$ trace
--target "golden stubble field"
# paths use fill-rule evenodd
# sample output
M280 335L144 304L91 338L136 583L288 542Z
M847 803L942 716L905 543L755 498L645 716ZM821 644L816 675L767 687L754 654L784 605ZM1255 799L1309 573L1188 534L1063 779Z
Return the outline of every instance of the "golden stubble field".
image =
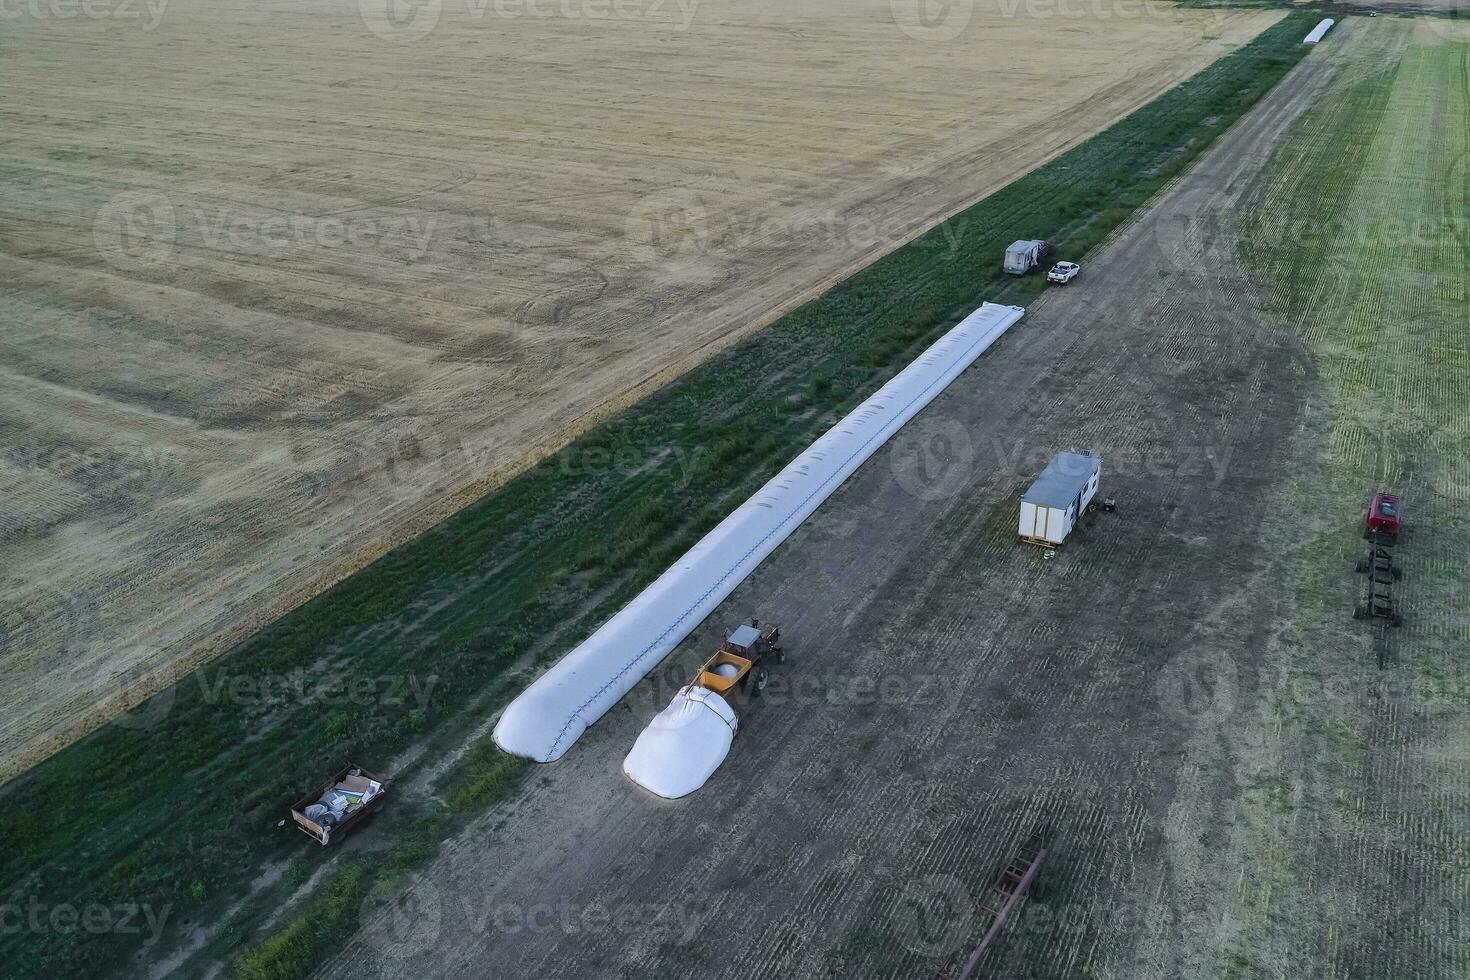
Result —
M207 0L23 0L0 16L0 486L0 778L6 778L395 546L678 373L1157 95L1275 22L1279 12L1180 11L1159 3L954 5L922 11L909 1L751 3L718 0L429 0L417 7L313 1L268 6Z

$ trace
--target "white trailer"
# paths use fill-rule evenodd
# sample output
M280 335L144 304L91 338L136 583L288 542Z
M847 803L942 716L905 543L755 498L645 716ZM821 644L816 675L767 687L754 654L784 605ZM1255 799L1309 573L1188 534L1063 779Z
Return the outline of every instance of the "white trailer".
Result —
M1004 262L1004 271L1014 275L1024 275L1039 264L1047 249L1047 243L1043 240L1019 240L1012 243L1006 250Z
M1018 531L1022 541L1049 546L1061 544L1097 494L1100 479L1101 459L1086 453L1058 452L1021 499Z

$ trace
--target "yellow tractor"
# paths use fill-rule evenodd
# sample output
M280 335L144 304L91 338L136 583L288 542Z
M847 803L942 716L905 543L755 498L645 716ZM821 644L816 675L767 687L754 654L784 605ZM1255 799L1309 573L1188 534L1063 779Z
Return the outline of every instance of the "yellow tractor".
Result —
M768 627L762 632L758 619L752 619L751 624L743 625L732 631L716 652L698 670L692 684L719 694L732 704L737 692L747 692L750 697L759 697L769 681L769 671L764 662L768 656L776 664L784 663L784 651L779 644L781 634L778 627Z

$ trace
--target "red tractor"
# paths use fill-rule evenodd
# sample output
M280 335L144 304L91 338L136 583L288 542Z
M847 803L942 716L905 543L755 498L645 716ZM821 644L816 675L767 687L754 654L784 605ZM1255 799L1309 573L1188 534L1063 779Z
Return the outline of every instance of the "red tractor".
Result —
M1379 535L1384 535L1396 539L1400 528L1402 517L1402 502L1398 496L1381 492L1374 495L1366 516L1364 538L1372 539Z
M1399 601L1392 596L1393 586L1401 577L1401 570L1395 563L1394 552L1403 516L1401 499L1396 496L1382 492L1374 494L1365 518L1363 537L1372 543L1368 555L1358 559L1357 571L1368 575L1365 595L1354 608L1354 617L1358 619L1380 618L1389 620L1393 626L1400 626L1403 620Z

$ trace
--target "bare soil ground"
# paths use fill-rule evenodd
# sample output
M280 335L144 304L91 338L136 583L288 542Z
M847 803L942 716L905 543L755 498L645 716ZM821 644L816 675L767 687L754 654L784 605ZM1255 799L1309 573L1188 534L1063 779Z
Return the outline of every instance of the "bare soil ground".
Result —
M1340 567L1329 600L1311 595L1324 536L1353 550L1357 496L1325 517L1308 488L1335 451L1324 414L1336 398L1329 348L1242 263L1244 215L1264 204L1300 157L1270 159L1316 98L1393 63L1414 29L1404 21L1350 19L1069 285L1033 305L1023 321L823 507L661 670L529 786L402 889L376 896L357 939L322 971L329 977L456 976L919 976L953 968L984 929L974 909L1023 838L1040 828L1053 846L1037 894L984 976L1460 976L1465 926L1449 912L1466 883L1464 823L1444 816L1460 782L1433 760L1457 757L1449 740L1404 768L1423 735L1463 740L1464 700L1381 710L1360 747L1361 714L1319 720L1290 697L1305 665L1326 657L1372 671L1371 636L1351 621L1352 572ZM636 791L620 774L622 755L725 627L753 614L784 625L790 657L766 700L741 712L742 732L724 766L698 795L672 804ZM1094 449L1119 512L1089 521L1051 562L1015 540L1016 497L1055 449ZM1440 648L1457 612L1424 601L1425 626L1397 637L1399 657ZM1345 803L1375 818L1324 843L1317 821ZM1345 767L1330 751L1344 739L1359 764ZM1387 145L1412 146L1427 134L1400 131ZM1434 505L1434 527L1458 527ZM1436 548L1436 563L1465 567ZM1283 720L1283 696L1300 714Z
M601 6L429 3L396 22L371 2L254 6L202 1L125 7L33 4L0 21L0 75L6 91L0 159L0 323L0 568L0 780L240 639L700 359L1154 97L1277 20L1279 12L1183 11L1157 4L1077 18L1018 6L964 8L963 20L921 20L901 3L622 5L605 18Z

